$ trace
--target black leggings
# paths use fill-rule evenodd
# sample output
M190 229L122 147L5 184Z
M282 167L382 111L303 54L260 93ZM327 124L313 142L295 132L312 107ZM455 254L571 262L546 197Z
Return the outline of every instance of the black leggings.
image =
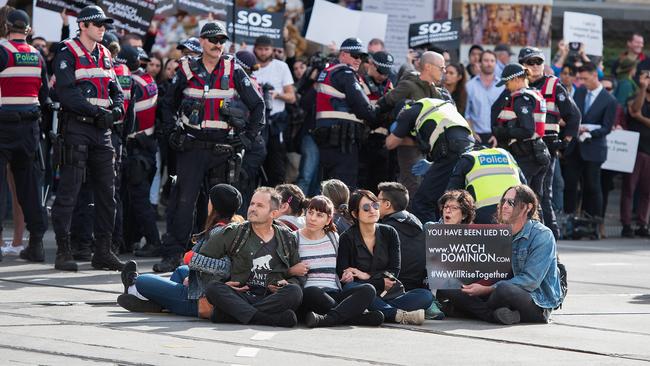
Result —
M529 323L547 323L550 313L550 309L543 309L536 305L528 292L515 285L508 283L500 283L488 297L482 297L470 296L464 293L460 290L437 290L437 298L441 300L445 298L449 299L455 310L459 310L469 316L493 323L498 323L493 314L494 310L504 307L519 311L522 322Z
M335 324L352 323L364 312L376 296L376 292L373 286L368 284L342 290L324 289L317 287L307 287L303 289L303 300L301 308L302 312L312 311L319 314L328 316Z

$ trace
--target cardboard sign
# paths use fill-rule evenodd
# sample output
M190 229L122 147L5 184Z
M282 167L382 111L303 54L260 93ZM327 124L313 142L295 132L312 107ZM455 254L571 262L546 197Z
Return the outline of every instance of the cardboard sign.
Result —
M232 6L233 0L177 0L177 6L178 10L184 11L191 15L201 15L205 16L209 13L216 15L220 15L225 16L227 12L226 10L227 6Z
M424 22L411 24L409 27L409 39L408 43L410 48L413 48L426 45L431 44L449 51L456 50L460 47L460 31L461 23L460 19Z
M66 8L68 15L77 16L78 12L85 7L91 5L96 5L96 1L90 0L76 0L72 1L64 0L36 0L36 7L38 7L54 11L60 13Z
M615 130L606 136L608 149L607 156L607 160L602 164L602 169L627 173L632 173L634 169L639 141L640 132L621 130Z
M142 36L146 35L148 29L155 14L155 4L151 2L136 0L102 0L100 5L105 11L107 17L114 19L114 24L117 29L123 29L129 33L136 34Z
M325 45L330 45L333 41L337 48L346 39L352 37L358 37L366 45L373 38L385 39L387 23L388 18L386 14L382 14L350 10L344 7L322 0L316 0L306 35L306 39Z
M509 225L460 225L426 224L426 244L427 266L429 286L432 291L440 289L460 289L461 285L484 281L496 282L507 278L512 269L511 261L512 251L512 233Z
M229 37L237 43L244 42L248 44L254 44L256 38L260 36L268 36L273 41L273 47L284 48L283 37L283 30L285 21L284 16L284 12L278 12L274 13L245 8L236 7L236 12L234 18L234 35L233 32L233 16L232 11L233 7L228 7L228 13L226 18L227 24L227 30Z
M602 17L596 15L572 12L564 12L564 17L563 38L565 42L580 42L584 44L586 54L596 56L602 56L603 50Z

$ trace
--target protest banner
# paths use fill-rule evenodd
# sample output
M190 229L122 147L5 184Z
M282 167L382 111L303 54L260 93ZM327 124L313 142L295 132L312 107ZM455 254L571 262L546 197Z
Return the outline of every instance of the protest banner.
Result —
M608 149L607 156L607 160L602 164L602 169L627 173L632 173L634 169L639 141L640 133L635 131L615 130L606 136Z
M433 21L416 23L409 25L409 37L408 44L410 48L414 48L431 44L446 50L450 52L458 50L460 46L460 29L461 19L454 19L453 20Z
M233 0L177 0L177 6L178 10L184 11L191 15L201 15L206 16L209 12L216 16L226 17L227 12L226 8L233 5Z
M512 241L512 233L509 225L481 225L477 224L461 225L427 224L425 228L426 232L426 245L427 267L429 286L432 291L440 289L460 289L462 285L483 281L489 281L494 282L506 279L511 271Z
M34 37L42 37L48 41L53 42L61 42L61 25L62 23L60 13L35 6L34 5L32 15L32 29ZM78 29L78 25L74 16L68 16L70 30L70 34L76 34Z
M171 16L177 13L177 7L176 0L155 0L155 18L164 18L168 16Z
M114 24L117 29L123 29L129 33L137 34L141 36L145 36L147 32L155 13L156 4L152 2L139 0L102 0L100 5L105 11L107 17L114 19Z
M269 12L237 7L233 17L232 11L233 7L228 7L228 13L226 17L227 29L230 39L234 40L238 43L244 42L248 44L254 44L256 38L260 36L268 36L272 41L274 47L280 48L284 47L283 36L284 20L284 12ZM235 36L233 36L233 19L235 23L234 26Z
M89 5L96 5L96 1L90 0L75 0L71 1L65 0L36 0L36 7L50 10L55 12L60 13L65 9L67 10L67 14L74 16L77 16L78 12L85 7Z
M357 37L366 45L373 38L385 39L388 15L375 13L351 10L341 6L322 0L316 0L311 17L306 35L306 39L324 45L328 45L333 42L338 48L343 40L352 37Z
M596 56L602 56L603 48L602 16L573 12L564 12L563 38L565 42L579 42L585 45L585 54Z

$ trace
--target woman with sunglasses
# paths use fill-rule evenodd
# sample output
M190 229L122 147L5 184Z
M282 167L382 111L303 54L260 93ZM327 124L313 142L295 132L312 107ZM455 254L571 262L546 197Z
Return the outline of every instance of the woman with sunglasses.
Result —
M311 328L316 327L328 327L345 324L377 326L383 323L384 317L382 313L378 311L364 312L376 296L375 288L370 283L351 288L343 289L340 281L336 274L336 264L339 238L332 220L334 211L333 203L326 196L316 196L309 201L306 217L306 226L296 233L301 261L289 270L294 275L307 277L303 292L302 310L306 325Z
M384 315L385 321L406 324L422 325L425 318L425 309L430 307L434 299L432 293L427 289L414 289L404 293L403 286L395 279L399 276L400 266L400 243L397 231L389 225L378 224L379 218L379 200L372 192L365 190L357 190L352 194L349 205L351 214L354 219L355 224L341 235L339 251L337 258L337 273L343 284L344 290L370 283L375 289L377 295L369 306L369 310L380 310Z

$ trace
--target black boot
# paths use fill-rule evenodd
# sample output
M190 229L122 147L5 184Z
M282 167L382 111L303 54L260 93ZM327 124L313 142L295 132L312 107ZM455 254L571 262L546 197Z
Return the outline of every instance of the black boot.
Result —
M26 260L33 262L44 262L44 252L43 247L42 236L38 236L36 235L32 236L30 232L30 237L28 246L18 254L20 258Z
M181 259L180 255L175 256L163 257L161 261L153 265L153 271L158 273L173 272L181 263L180 259Z
M147 242L142 248L135 251L135 256L138 257L159 257L161 254L161 247L160 243L154 244L156 243L151 243L147 241Z
M137 264L134 260L130 260L126 262L121 274L121 279L124 286L124 294L128 294L128 288L135 284L136 279L138 276L138 269Z
M70 239L69 235L64 237L58 238L56 239L57 245L57 252L55 262L55 269L66 271L77 271L78 267L77 263L73 259L72 251L70 243Z
M92 257L91 242L86 242L79 240L80 241L71 239L71 246L73 255L73 259L77 261L90 261Z
M96 246L94 255L93 255L91 263L92 267L96 269L104 269L120 271L124 270L124 263L120 261L118 257L113 253L111 249L112 243L111 236L106 236L108 237L96 238L95 243Z

